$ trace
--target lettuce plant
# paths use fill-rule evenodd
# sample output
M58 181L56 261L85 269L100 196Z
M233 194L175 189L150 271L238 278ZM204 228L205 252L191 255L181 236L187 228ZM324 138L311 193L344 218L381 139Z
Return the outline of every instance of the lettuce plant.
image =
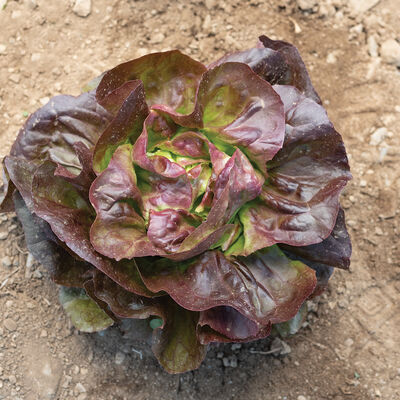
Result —
M241 342L267 337L273 325L292 333L291 320L299 326L299 309L308 297L321 293L335 268L348 268L351 246L339 200L339 194L351 176L342 139L329 120L296 48L289 44L262 36L256 48L225 56L207 67L178 51L155 53L118 65L90 83L79 97L56 96L29 117L4 162L5 194L2 205L3 212L15 209L24 228L29 251L49 270L53 280L64 287L59 298L76 327L87 333L104 329L122 318L148 319L153 331L153 351L162 366L169 372L178 373L197 368L204 358L210 342Z

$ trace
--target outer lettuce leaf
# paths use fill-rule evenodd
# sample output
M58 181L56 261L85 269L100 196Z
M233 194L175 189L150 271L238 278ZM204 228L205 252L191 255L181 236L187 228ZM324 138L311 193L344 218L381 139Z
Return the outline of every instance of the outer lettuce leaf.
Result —
M69 287L82 287L87 280L91 278L93 271L93 267L89 264L83 261L76 259L63 248L48 225L43 219L39 218L30 212L20 194L16 191L14 198L15 209L19 220L23 226L27 248L37 261L41 263L48 271L52 280L58 284Z
M165 311L166 315L164 325L154 331L152 348L155 355L160 363L168 373L181 373L198 368L205 357L207 351L207 347L201 344L198 339L196 332L196 327L199 317L199 313L186 310L182 308L170 299L165 298Z
M296 88L307 97L315 101L316 103L321 104L321 101L312 84L309 75L302 59L296 47L289 43L280 40L275 41L264 35L259 38L259 40L265 48L277 51L284 58L284 65L279 59L279 63L273 63L270 68L275 68L278 72L275 79L273 80L272 84L289 85L293 86Z
M277 51L263 47L257 47L248 50L227 54L207 67L210 69L227 62L238 62L247 64L256 74L267 81L271 84L278 84L281 79L287 74L288 67L282 55Z
M203 311L214 307L227 306L234 308L247 318L265 327L271 323L276 323L289 320L295 315L303 302L313 292L316 282L314 271L300 262L290 260L275 246L248 257L232 258L225 258L221 252L215 251L209 251L194 259L188 261L184 266L164 261L149 262L138 260L138 266L145 284L152 291L165 291L181 306L188 310Z
M291 320L274 325L273 328L281 335L279 336L285 337L296 334L300 329L306 318L308 313L307 303L303 303L303 304L298 312Z
M107 102L106 107L114 111L118 107L119 107L114 118L99 138L94 151L93 160L93 167L97 175L106 168L115 150L121 145L129 142L134 143L137 139L142 131L144 121L149 111L145 99L144 88L142 82L136 80L127 82L123 85L112 92L103 102L103 104Z
M289 258L301 261L316 271L317 285L312 295L314 297L321 294L325 289L332 274L335 268L349 269L352 248L350 238L345 225L344 211L340 208L335 226L330 235L320 243L308 246L302 246L298 247L281 244L279 246Z
M79 159L82 168L79 175L75 175L62 165L58 165L55 171L55 175L63 177L66 181L71 183L87 200L88 196L88 192L91 185L96 176L93 171L92 166L92 152L84 143L80 142L75 142L72 146L76 153Z
M46 162L37 169L33 178L32 187L33 207L35 214L47 222L58 239L62 242L79 258L88 262L117 282L126 290L149 297L155 296L144 285L139 276L135 262L125 261L118 262L109 259L96 252L89 238L89 231L94 219L94 212L89 203L81 196L76 188L62 178L54 175L57 166L50 162Z
M50 160L67 168L72 172L78 174L82 168L77 155L73 147L74 143L81 142L90 148L94 146L105 127L111 119L111 114L97 103L93 91L76 97L63 95L54 97L43 107L30 116L25 125L21 130L11 150L11 155L28 161L39 162Z
M350 238L346 228L344 211L340 207L335 225L330 235L323 241L317 244L297 247L281 244L278 246L286 252L291 254L291 259L295 254L308 262L328 265L336 268L347 269L349 268L352 249Z
M6 156L4 160L4 164L6 168L9 177L13 183L20 194L23 198L26 205L31 212L33 211L33 206L31 189L33 176L38 166L33 162L11 156Z
M264 186L260 198L245 205L239 212L239 218L244 227L244 245L242 249L246 255L258 249L278 243L283 243L294 246L301 246L319 243L330 234L335 224L339 206L338 198L341 191L351 177L345 150L341 137L334 129L323 108L311 100L302 95L295 88L287 86L274 86L284 102L287 123L285 142L283 147L268 165L269 177Z
M112 325L114 322L99 306L95 301L88 297L82 289L67 288L61 287L59 298L62 305L67 314L70 318L72 323L79 331L90 333L100 331L105 329Z
M8 172L6 168L4 158L2 161L2 173L3 185L0 189L3 193L0 198L0 212L9 212L14 211L14 207L12 199L12 196L15 190L15 185L11 180Z
M125 290L119 285L104 274L99 272L95 273L92 281L91 292L97 299L103 302L107 305L114 315L120 318L132 318L145 319L151 316L156 316L165 319L165 313L161 302L157 299L146 298Z
M97 89L96 96L100 103L112 92L128 81L140 79L143 83L146 94L146 100L150 107L159 104L165 106L169 109L182 114L190 113L194 109L195 95L199 80L206 69L204 65L196 61L176 50L160 53L156 53L147 55L142 57L119 65L106 73L100 83Z
M214 141L222 145L226 143L240 147L251 160L256 163L262 172L266 173L266 162L272 158L282 146L284 135L284 114L281 100L268 83L260 78L247 66L242 63L224 63L210 70L205 73L199 86L196 105L196 109L201 113L205 133Z
M243 315L238 311L231 307L225 306L219 306L200 312L200 317L197 329L200 342L203 344L207 344L211 342L241 342L259 339L266 337L271 333L271 323L264 326L253 321Z

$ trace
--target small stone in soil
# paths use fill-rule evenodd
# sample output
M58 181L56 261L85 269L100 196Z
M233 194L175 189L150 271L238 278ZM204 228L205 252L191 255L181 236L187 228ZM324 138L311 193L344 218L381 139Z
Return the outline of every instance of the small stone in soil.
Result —
M125 356L125 354L119 351L118 351L115 356L115 363L116 365L120 365L124 362Z
M4 326L8 331L12 332L16 330L17 329L17 325L15 321L9 318L8 318L4 320Z
M8 233L3 231L4 232L0 232L0 240L4 240L7 239L8 235Z
M397 41L393 39L389 39L382 43L381 48L381 56L384 62L388 63L389 64L393 64L399 67L400 67L400 45Z
M81 17L86 17L90 15L91 11L91 0L76 0L73 8L73 12L77 15Z
M2 258L2 265L5 267L11 267L12 265L12 261L10 257L8 256L6 256Z

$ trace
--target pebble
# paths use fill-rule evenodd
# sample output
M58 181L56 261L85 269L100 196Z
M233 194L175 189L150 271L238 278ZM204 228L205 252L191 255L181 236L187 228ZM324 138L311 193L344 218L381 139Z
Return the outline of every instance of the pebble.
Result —
M381 47L381 51L380 51L383 61L389 64L393 64L399 67L400 67L400 45L397 41L393 39L389 39L382 43Z
M317 5L317 1L313 0L298 0L297 3L300 9L304 11L311 10Z
M4 321L4 326L8 331L12 332L16 330L17 329L17 325L15 321L9 318L6 318Z
M11 15L11 19L17 19L22 15L21 11L17 10L14 10Z
M151 38L150 43L154 44L158 44L162 42L165 38L165 36L162 32L158 32L160 33L157 33Z
M86 17L90 15L91 11L91 0L75 0L75 2L73 8L73 12L77 15L81 17Z
M116 365L120 365L124 362L125 358L125 354L119 351L115 354L115 363Z
M370 140L369 144L375 146L379 145L388 135L389 137L389 133L386 127L380 127L374 131L370 138Z
M81 393L77 398L77 400L86 400L87 396L87 394L85 393Z
M371 57L378 57L378 45L376 40L375 35L372 35L368 37L367 41L368 49L368 53L369 53Z
M337 58L334 52L330 52L332 53L329 53L326 59L326 62L329 64L333 64L337 62Z
M353 339L349 338L345 340L344 344L348 347L352 347L352 346L354 343Z
M6 50L7 48L4 44L0 44L0 55L4 55L6 54Z
M11 74L9 77L10 81L14 82L15 83L19 83L20 81L20 76L17 74Z
M355 16L358 15L363 14L374 6L379 3L380 0L349 0L348 3L348 7L350 11L351 14Z
M41 57L41 54L39 53L32 53L31 57L31 61L34 62L39 61Z
M297 400L307 400L307 398L305 396L301 395L300 394L297 398Z
M37 0L27 0L25 1L28 7L32 10L33 10L38 7Z
M42 105L43 105L47 104L50 100L50 98L48 97L42 97L44 98L40 98L40 100L39 100Z
M2 258L2 265L5 267L11 267L12 265L12 261L10 257L8 256L6 256Z
M4 240L7 239L8 235L8 232L0 232L0 240Z
M242 345L243 344L238 343L234 343L234 345L233 343L231 347L232 351L233 351L241 349Z
M75 387L75 392L78 393L86 393L86 389L85 388L82 384L83 383L78 382Z
M31 270L34 265L35 264L35 260L32 254L30 253L28 253L26 261L26 268Z
M216 0L205 0L205 5L208 10L210 10L214 8L216 4Z

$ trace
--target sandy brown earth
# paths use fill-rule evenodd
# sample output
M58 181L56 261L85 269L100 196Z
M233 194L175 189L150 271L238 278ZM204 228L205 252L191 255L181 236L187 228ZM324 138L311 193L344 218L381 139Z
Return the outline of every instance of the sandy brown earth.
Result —
M226 345L213 348L199 370L179 376L170 376L159 367L144 344L135 342L122 327L114 327L102 334L80 334L73 329L58 303L56 287L47 278L46 273L27 253L21 228L13 215L0 216L0 399L122 399L202 399L300 400L341 399L400 399L400 252L399 248L400 134L400 71L395 64L395 52L387 51L388 40L400 40L400 0L324 0L250 0L161 1L93 0L88 17L79 17L73 10L74 1L10 0L0 14L0 157L5 155L27 115L57 93L78 94L82 85L102 71L124 61L150 52L177 48L204 62L209 62L226 52L251 47L260 33L293 42L301 51L314 83L336 127L342 134L348 150L354 178L343 194L342 204L346 211L354 248L350 272L336 271L327 292L312 303L307 325L296 337L285 339L291 350L287 355L262 354L270 349L271 341L265 340L241 346Z

